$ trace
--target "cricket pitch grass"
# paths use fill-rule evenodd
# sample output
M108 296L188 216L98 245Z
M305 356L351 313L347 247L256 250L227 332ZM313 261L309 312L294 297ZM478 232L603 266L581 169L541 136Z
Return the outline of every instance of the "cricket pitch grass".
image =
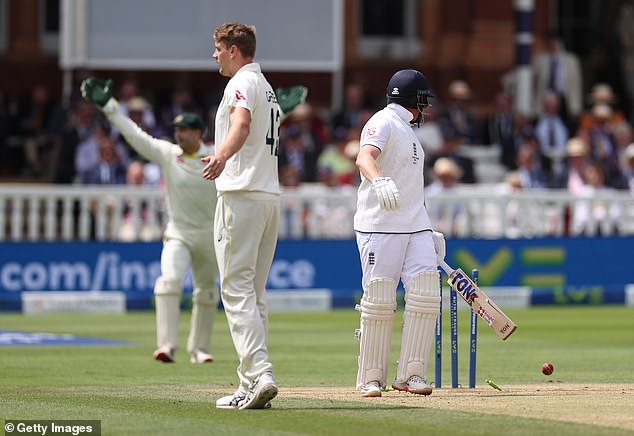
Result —
M129 341L129 345L85 346L0 346L0 419L100 420L103 435L169 434L174 435L408 434L601 435L634 434L634 308L602 306L587 307L539 308L506 311L520 327L507 341L500 341L486 324L478 323L477 389L467 389L468 355L468 311L459 311L459 358L460 388L451 390L448 315L444 316L443 387L427 398L390 390L380 398L361 398L354 389L358 343L352 336L359 323L358 313L351 309L320 313L275 313L270 316L269 351L280 391L270 410L215 410L215 399L235 391L237 360L223 312L217 312L212 348L214 364L190 365L187 353L181 347L173 364L164 364L151 359L155 345L153 312L135 312L124 315L49 315L29 316L1 313L0 330L68 334L78 336ZM395 321L388 381L393 380L400 347L400 310ZM180 328L181 345L186 343L190 315L182 313ZM545 377L540 371L543 362L553 362L554 374ZM427 380L434 380L434 359L431 355ZM491 379L503 390L497 391L483 380Z

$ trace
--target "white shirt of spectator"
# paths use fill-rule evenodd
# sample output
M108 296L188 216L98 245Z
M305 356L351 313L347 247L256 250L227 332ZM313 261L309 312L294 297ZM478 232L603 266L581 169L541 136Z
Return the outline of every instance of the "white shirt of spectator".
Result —
M256 63L250 63L242 67L227 83L215 120L215 143L218 147L225 141L230 125L230 107L240 107L248 109L251 114L250 132L242 148L227 161L224 170L216 180L216 187L219 192L230 191L261 191L280 195L277 150L279 143L279 126L282 113L277 102L274 91L261 72L260 65Z
M425 205L423 172L424 162L424 151L409 122L413 116L408 110L394 103L390 103L387 107L374 114L363 128L360 142L362 147L374 146L382 151L377 160L377 166L382 176L392 178L400 192L400 208L394 211L382 210L371 183L363 177L358 190L357 203L357 211L354 218L354 230L362 232L395 233L412 233L425 230L431 230L432 226Z

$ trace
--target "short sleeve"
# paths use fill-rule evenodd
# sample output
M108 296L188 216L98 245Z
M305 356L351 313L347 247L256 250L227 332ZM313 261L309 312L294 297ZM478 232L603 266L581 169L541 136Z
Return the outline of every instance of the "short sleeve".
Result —
M239 77L244 75L236 75L228 84L225 93L227 100L228 106L235 107L242 107L252 112L255 104L257 93L252 84L244 77Z
M379 150L383 151L385 145L390 135L391 129L390 123L384 117L373 116L365 125L362 131L360 141L361 146L370 145L377 147Z

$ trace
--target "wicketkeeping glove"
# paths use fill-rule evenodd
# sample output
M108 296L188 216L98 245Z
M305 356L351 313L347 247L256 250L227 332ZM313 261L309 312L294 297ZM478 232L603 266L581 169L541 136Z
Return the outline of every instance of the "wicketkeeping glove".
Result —
M389 177L377 177L371 182L377 196L381 208L390 211L398 209L400 206L400 193L393 180Z
M308 94L308 89L304 86L294 86L287 88L277 88L275 91L277 101L284 114L287 114L293 110L297 105L304 103L306 99Z
M80 89L83 97L90 102L103 108L112 96L113 88L113 79L108 79L104 80L93 77L90 77L82 81Z

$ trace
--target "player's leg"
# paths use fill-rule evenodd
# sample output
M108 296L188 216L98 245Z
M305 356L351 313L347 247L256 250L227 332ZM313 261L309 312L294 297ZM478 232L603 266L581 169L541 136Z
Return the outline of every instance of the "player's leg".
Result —
M439 310L440 299L439 290L439 279L436 265L434 244L430 232L423 232L412 235L406 255L402 277L406 284L405 305L403 317L402 342L396 378L393 384L393 388L418 394L427 395L432 393L431 387L426 380L428 358L435 335L435 325Z
M155 359L165 362L174 362L174 350L179 347L178 326L180 311L180 303L182 292L182 285L184 277L191 260L189 249L180 240L166 238L161 255L161 275L156 281L154 290L156 311L157 350L154 355Z
M361 320L359 333L360 347L356 386L363 396L372 397L381 395L380 388L385 387L387 377L389 353L393 326L394 312L396 308L396 291L404 250L402 243L403 235L397 235L357 233L357 242L359 250L363 275L362 282L364 293L360 303L357 307L361 314Z
M263 231L258 256L256 263L256 272L254 281L256 296L256 304L265 330L266 340L268 344L268 308L266 290L266 284L273 260L278 239L280 210L279 205L279 201L276 201L267 206L270 210L269 216Z
M273 365L269 362L266 341L266 327L259 310L255 287L256 268L258 255L266 224L270 218L271 208L276 197L265 196L269 201L259 202L261 195L254 193L224 193L218 200L215 223L215 235L214 239L220 272L221 295L230 328L233 342L240 360L238 372L241 384L240 389L247 391L247 396L239 408L262 408L278 393L271 374ZM249 395L257 387L258 396Z
M209 234L201 234L197 241L190 241L192 245L192 270L194 286L192 298L192 311L189 336L187 345L187 349L191 356L191 363L204 363L213 361L213 357L210 353L211 338L213 329L213 325L218 306L219 294L217 287L218 268L213 243L213 236L210 231Z

